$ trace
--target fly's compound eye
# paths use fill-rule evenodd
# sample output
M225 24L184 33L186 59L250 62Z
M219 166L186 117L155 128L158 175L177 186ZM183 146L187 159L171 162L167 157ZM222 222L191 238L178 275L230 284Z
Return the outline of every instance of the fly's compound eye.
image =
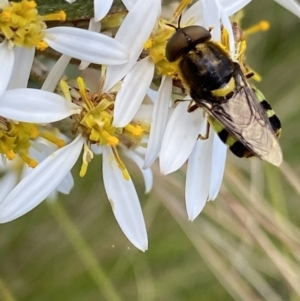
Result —
M184 52L189 50L197 44L200 43L204 43L211 39L211 33L203 27L199 26L189 26L187 27L178 29L170 39L166 46L166 57L169 62L173 62L181 56Z

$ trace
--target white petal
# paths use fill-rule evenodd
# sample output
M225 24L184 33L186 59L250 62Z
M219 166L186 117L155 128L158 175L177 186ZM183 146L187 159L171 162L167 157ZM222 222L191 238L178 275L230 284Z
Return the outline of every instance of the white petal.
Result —
M0 205L0 223L8 222L17 218L25 214L41 203L58 185L70 171L76 162L83 146L83 137L78 136L73 142L53 153L24 178L21 181L8 195Z
M5 198L14 187L17 184L19 175L17 172L13 171L8 171L1 177L0 182L0 204L2 203Z
M95 32L100 33L101 29L101 23L99 21L95 21L95 19L93 18L91 18L89 23L89 27L88 30ZM90 61L81 61L80 65L79 66L79 70L83 70L87 68L90 64ZM96 2L100 3L100 1L99 0L97 1L95 0L94 2L94 6ZM110 0L107 2L112 1Z
M96 22L97 22L104 18L108 13L112 5L113 0L94 0L94 18Z
M144 168L149 168L153 163L159 154L168 116L168 110L171 99L172 85L172 77L163 76L160 87L158 93L158 99L155 101L153 111L153 118L149 137L149 141L146 154Z
M300 17L300 4L297 2L293 0L273 0L294 14L299 17Z
M103 154L102 153L102 146L98 146L97 144L92 144L91 147L92 152L97 155Z
M144 157L146 153L146 149L145 147L137 146L137 148L136 146L134 150L135 152L136 153L141 156ZM144 167L145 166L141 167L144 168Z
M204 24L203 9L203 5L202 1L198 1L190 7L182 16L181 23L185 25L187 22L190 26L191 24L196 25L203 26Z
M33 142L32 141L32 146L30 149L30 157L34 158L36 160L40 163L44 160L55 151L57 150L57 147L49 143L49 145L43 143ZM74 181L71 173L69 172L59 185L54 189L64 194L69 194L74 185ZM29 172L27 174L35 170L30 168Z
M48 197L47 196L46 201L52 203L57 201L58 197L58 193L55 189L54 191L50 193Z
M213 140L213 135L210 135L207 140L198 140L189 159L188 164L186 178L186 187L185 192L187 212L188 214L188 219L192 221L198 216L204 207L208 199L210 187L211 173L212 144Z
M240 10L249 3L252 1L250 0L233 0L235 1L229 0L219 0L219 2L222 6L224 9L225 13L228 17L234 14L238 11Z
M160 154L160 168L162 174L167 174L172 172L178 169L185 163L192 151L198 137L200 126L204 119L203 115L203 111L200 109L195 110L194 112L188 113L188 107L190 103L189 101L183 101L178 104L170 118L167 125L163 139Z
M129 240L139 249L143 251L147 250L148 246L148 242L146 228L141 208L137 194L131 179L127 180L126 181L115 159L110 147L104 145L103 150L103 176L104 184L108 198L111 204L114 215L122 230Z
M49 145L35 141L33 141L31 142L31 146L29 149L29 155L40 163L41 162L45 159L51 154L58 149L58 148L51 143L51 145ZM34 169L29 169L32 170Z
M80 60L83 60L98 64L115 65L123 64L127 62L130 55L123 45L114 39L99 33L72 27L54 27L45 30L46 36L44 40L48 43L50 47L57 51Z
M42 86L41 90L52 92L54 91L59 81L63 74L71 59L72 58L66 55L62 55L59 59L55 64L51 70Z
M71 4L75 2L77 0L64 0L67 2Z
M72 174L69 172L66 176L59 184L59 185L54 189L64 194L69 194L72 189L74 186L74 180Z
M104 87L104 91L108 91L119 81L126 75L136 62L143 49L145 43L149 37L160 14L161 8L161 0L138 0L129 12L118 31L115 37L116 40L123 44L130 53L130 59L127 63L117 67L115 66L108 66L106 75L106 79Z
M212 152L211 180L208 200L214 200L217 196L219 192L221 186L225 168L226 161L227 147L220 139L217 134L213 133L213 131L210 131L210 135L214 135L213 141Z
M152 117L153 113L153 109L154 105L152 104L142 104L138 110L135 116L134 115L134 120L141 121L139 122L144 122L150 125L151 125Z
M1 66L0 71L0 98L4 92L7 88L10 81L14 66L14 60L15 56L14 55L14 51L8 48L8 43L9 42L5 41L0 44L0 62Z
M204 0L203 3L204 26L206 28L213 27L212 32L211 30L212 40L216 41L220 41L221 37L220 15L218 4L215 0Z
M147 96L150 98L152 102L155 102L156 101L158 96L158 92L150 88L149 88L147 92Z
M145 193L149 193L151 191L153 184L153 174L150 168L146 169L143 169L144 161L136 152L129 150L127 150L123 152L125 156L126 156L136 163L142 173L144 179L145 185Z
M23 122L42 123L48 123L60 120L72 115L80 112L80 107L72 103L61 96L50 92L34 89L22 89L7 90L0 99L0 115L7 118Z
M127 10L131 10L134 5L137 1L138 0L122 0L123 3Z
M35 51L35 48L33 47L30 49L23 47L15 47L14 50L15 56L14 67L12 73L10 82L7 89L22 88L26 88L29 80L30 72L32 68Z
M136 114L149 88L154 72L154 65L150 57L146 57L135 64L135 65L126 76L122 84L122 86L116 97L114 112L114 120L113 125L117 127L123 127L127 125L133 118Z

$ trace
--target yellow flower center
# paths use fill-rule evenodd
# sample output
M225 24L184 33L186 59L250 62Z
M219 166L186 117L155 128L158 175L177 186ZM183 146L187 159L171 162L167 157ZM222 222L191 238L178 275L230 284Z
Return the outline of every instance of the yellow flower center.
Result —
M155 64L158 73L164 75L173 76L171 77L177 78L177 63L171 63L166 59L165 48L166 50L166 45L171 36L173 35L178 24L173 22L182 12L184 8L186 8L188 4L192 2L191 0L182 0L180 3L173 16L169 21L162 18L161 17L159 21L156 29L152 33L150 38L146 41L144 45L144 49L149 52L149 54ZM181 27L184 27L190 24L181 24ZM189 22L193 22L190 19Z
M97 93L91 94L86 88L82 78L78 78L77 81L80 97L77 99L71 96L70 88L64 80L59 83L66 98L71 101L82 107L81 113L71 117L74 121L73 129L73 133L79 133L87 139L84 148L83 161L80 173L80 176L85 176L89 162L93 159L93 153L90 146L93 144L100 146L106 145L112 147L116 161L123 172L124 177L127 178L126 174L127 171L117 153L116 147L120 144L128 146L129 145L136 144L142 137L144 131L141 125L134 121L133 121L123 128L116 128L113 124L113 112L116 93Z
M49 46L43 41L44 37L44 33L43 30L47 27L44 21L55 21L53 20L63 21L66 19L66 15L63 11L43 16L39 15L36 6L37 6L35 1L22 0L21 2L9 2L7 5L0 8L0 40L7 39L10 43L10 48L15 45L30 48L35 47L40 50L43 50Z
M49 141L56 144L60 147L64 146L64 141L55 137L51 132L42 130L41 133L38 128L35 124L20 122L19 123L0 117L0 152L7 160L12 160L18 155L28 166L33 168L37 166L37 161L29 157L29 148L31 145L30 140L39 137L43 137Z
M28 150L30 146L30 139L38 137L38 130L36 125L28 123L16 123L12 121L9 121L1 117L0 118L0 153L10 160L13 160L17 154L22 158L24 162L28 164L29 167L34 167L38 164L36 161L28 156Z
M150 56L156 66L157 72L164 75L174 76L176 73L176 65L169 62L166 58L165 51L167 42L176 30L174 28L168 25L168 20L160 19L158 23L157 29L153 32L150 38L144 45L144 49L149 51Z

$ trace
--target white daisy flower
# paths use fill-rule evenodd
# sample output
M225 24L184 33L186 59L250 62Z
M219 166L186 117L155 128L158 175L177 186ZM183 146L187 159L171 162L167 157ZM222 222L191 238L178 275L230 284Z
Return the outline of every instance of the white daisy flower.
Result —
M15 51L18 47L22 48L25 47L34 53L34 48L43 50L50 46L52 48L57 51L75 58L82 60L90 61L97 64L125 64L129 59L129 54L123 45L117 41L105 35L83 29L68 27L58 27L46 29L45 21L54 20L59 20L64 21L66 17L65 13L62 11L58 13L50 14L44 16L38 15L35 1L22 0L20 3L4 0L0 4L1 11L0 14L0 37L2 37L2 42L0 45L0 59L2 66L0 73L0 96L4 92L7 87L10 80L15 62L22 51ZM29 65L32 65L33 54L28 54L27 60Z
M72 168L78 159L83 148L83 161L79 176L85 176L88 166L94 155L91 146L96 143L101 149L103 157L103 176L105 188L115 216L121 228L130 241L138 248L144 251L147 249L147 233L138 197L129 174L119 155L118 146L122 146L122 153L134 160L138 166L142 167L142 159L131 150L127 151L127 147L140 139L144 128L149 131L149 126L142 125L143 117L133 121L123 128L116 128L112 125L114 100L116 92L112 91L90 95L85 88L83 81L78 79L79 92L71 90L73 98L70 94L69 88L63 81L62 89L66 96L65 103L72 103L71 98L80 108L80 113L72 116L74 123L73 129L78 133L74 141L51 154L23 179L5 198L0 205L0 222L4 223L17 218L26 213L41 203L66 176ZM52 104L48 103L43 103L38 106L43 107L43 111L47 112L47 121L57 119L56 114L51 108ZM152 177L150 169L142 172L146 183L146 191L150 191L152 184ZM25 112L22 116L17 112L18 117L36 122L38 118ZM42 91L39 98L43 99L48 96L49 92ZM31 101L37 105L40 101L36 98ZM24 94L32 93L28 88ZM2 98L7 99L7 91ZM4 99L0 99L0 105L0 106ZM13 111L15 106L11 105Z

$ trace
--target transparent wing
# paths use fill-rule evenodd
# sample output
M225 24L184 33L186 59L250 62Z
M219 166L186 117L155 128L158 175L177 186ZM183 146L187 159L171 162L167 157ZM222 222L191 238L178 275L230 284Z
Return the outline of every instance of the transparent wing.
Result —
M197 102L204 106L210 115L211 115L221 123L227 131L242 143L257 156L277 166L281 164L282 160L282 153L279 144L266 113L260 104L255 94L247 82L242 72L238 68L236 76L237 90L232 97L227 102L213 103L199 102L199 99Z

